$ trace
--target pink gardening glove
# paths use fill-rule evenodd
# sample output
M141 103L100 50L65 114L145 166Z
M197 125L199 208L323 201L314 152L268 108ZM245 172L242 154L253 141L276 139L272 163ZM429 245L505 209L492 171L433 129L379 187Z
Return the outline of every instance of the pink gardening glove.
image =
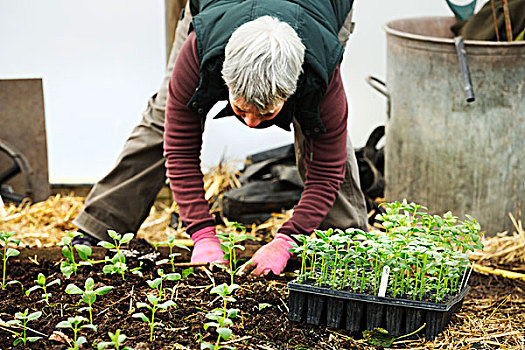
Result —
M191 260L192 263L211 263L215 262L224 263L228 263L224 258L224 253L221 248L219 239L216 236L216 231L214 226L210 226L199 230L192 234L191 238L194 242L194 246L192 255Z
M283 234L277 234L273 240L258 250L253 256L245 265L246 268L255 267L251 274L258 276L262 274L267 275L271 270L276 276L280 274L286 265L287 262L292 255L289 251L292 247L291 243L295 241L290 237Z

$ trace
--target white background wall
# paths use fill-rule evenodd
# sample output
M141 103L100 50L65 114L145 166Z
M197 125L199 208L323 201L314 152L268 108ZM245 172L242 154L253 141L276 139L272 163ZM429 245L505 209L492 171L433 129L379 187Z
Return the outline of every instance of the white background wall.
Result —
M131 130L140 119L148 99L157 89L164 73L165 47L164 0L0 0L0 78L43 78L44 86L50 176L51 182L93 182L110 170ZM366 76L371 75L384 79L386 57L383 24L392 19L428 15L450 15L444 0L356 0L354 5L356 29L348 44L342 68L344 82L350 103L349 131L355 147L363 145L370 131L386 120L386 100L365 83ZM277 129L251 130L236 121L227 118L208 124L202 158L204 167L214 166L222 156L229 158L243 157L252 153L292 142L292 134Z

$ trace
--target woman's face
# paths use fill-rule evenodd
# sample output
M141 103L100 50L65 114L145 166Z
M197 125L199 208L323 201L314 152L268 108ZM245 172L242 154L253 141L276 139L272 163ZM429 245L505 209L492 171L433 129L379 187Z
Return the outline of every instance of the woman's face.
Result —
M269 121L276 117L281 110L284 104L284 99L279 104L268 109L262 113L260 113L256 106L251 104L247 104L242 97L236 98L234 99L230 93L229 97L229 101L232 108L235 114L241 118L248 127L253 128L266 121Z

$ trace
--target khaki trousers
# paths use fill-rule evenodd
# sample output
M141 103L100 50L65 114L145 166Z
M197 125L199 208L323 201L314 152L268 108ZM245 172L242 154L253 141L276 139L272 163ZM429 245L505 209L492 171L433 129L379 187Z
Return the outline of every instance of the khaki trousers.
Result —
M179 20L165 75L158 93L150 98L141 122L134 128L112 170L94 186L85 201L85 209L74 219L73 224L85 232L102 240L108 240L107 230L114 230L118 232L137 232L140 226L148 215L156 196L166 181L163 153L163 136L168 84L176 59L187 36L192 17L187 3L183 17ZM338 228L357 227L366 229L366 209L363 195L360 191L357 164L353 150L349 142L347 169L345 180L334 205L321 225L322 229L330 227ZM304 138L299 127L294 127L296 148L298 150L297 163L304 180L304 164L303 160ZM350 31L351 20L347 20L339 36L341 43L346 44Z

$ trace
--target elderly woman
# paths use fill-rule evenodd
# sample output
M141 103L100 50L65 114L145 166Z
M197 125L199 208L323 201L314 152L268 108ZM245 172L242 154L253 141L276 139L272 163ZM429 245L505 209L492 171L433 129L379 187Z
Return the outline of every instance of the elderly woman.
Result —
M136 232L149 211L151 204L167 176L182 219L194 243L192 262L213 262L222 260L223 255L203 188L203 175L200 168L200 155L205 117L218 100L229 100L229 105L215 117L233 116L251 128L262 128L274 125L289 131L293 125L298 170L305 184L304 191L291 219L283 225L273 240L258 251L249 262L255 274L280 273L291 255L289 251L292 234L309 234L315 229L355 227L368 230L364 198L359 186L357 163L347 135L347 102L341 79L339 65L351 27L350 14L353 0L190 0L178 25L165 79L158 94L153 96L140 124L133 130L114 169L95 186L86 200L86 207L73 222L85 234L82 244L107 238L107 229Z
M337 19L329 2L318 2L312 9L312 1L267 1L200 1L200 7L193 8L193 29L181 49L170 80L167 101L164 143L167 173L172 191L179 208L179 212L194 242L192 262L222 261L223 253L215 233L214 222L205 199L199 158L203 131L203 119L217 101L229 99L229 105L218 116L234 115L251 129L276 125L288 131L293 122L298 165L305 184L304 191L291 219L282 226L273 240L258 251L248 263L255 268L254 273L280 273L291 255L291 234L308 234L318 228L367 228L365 202L359 187L357 165L347 137L347 103L340 75L339 63L342 57L343 48L338 37Z

